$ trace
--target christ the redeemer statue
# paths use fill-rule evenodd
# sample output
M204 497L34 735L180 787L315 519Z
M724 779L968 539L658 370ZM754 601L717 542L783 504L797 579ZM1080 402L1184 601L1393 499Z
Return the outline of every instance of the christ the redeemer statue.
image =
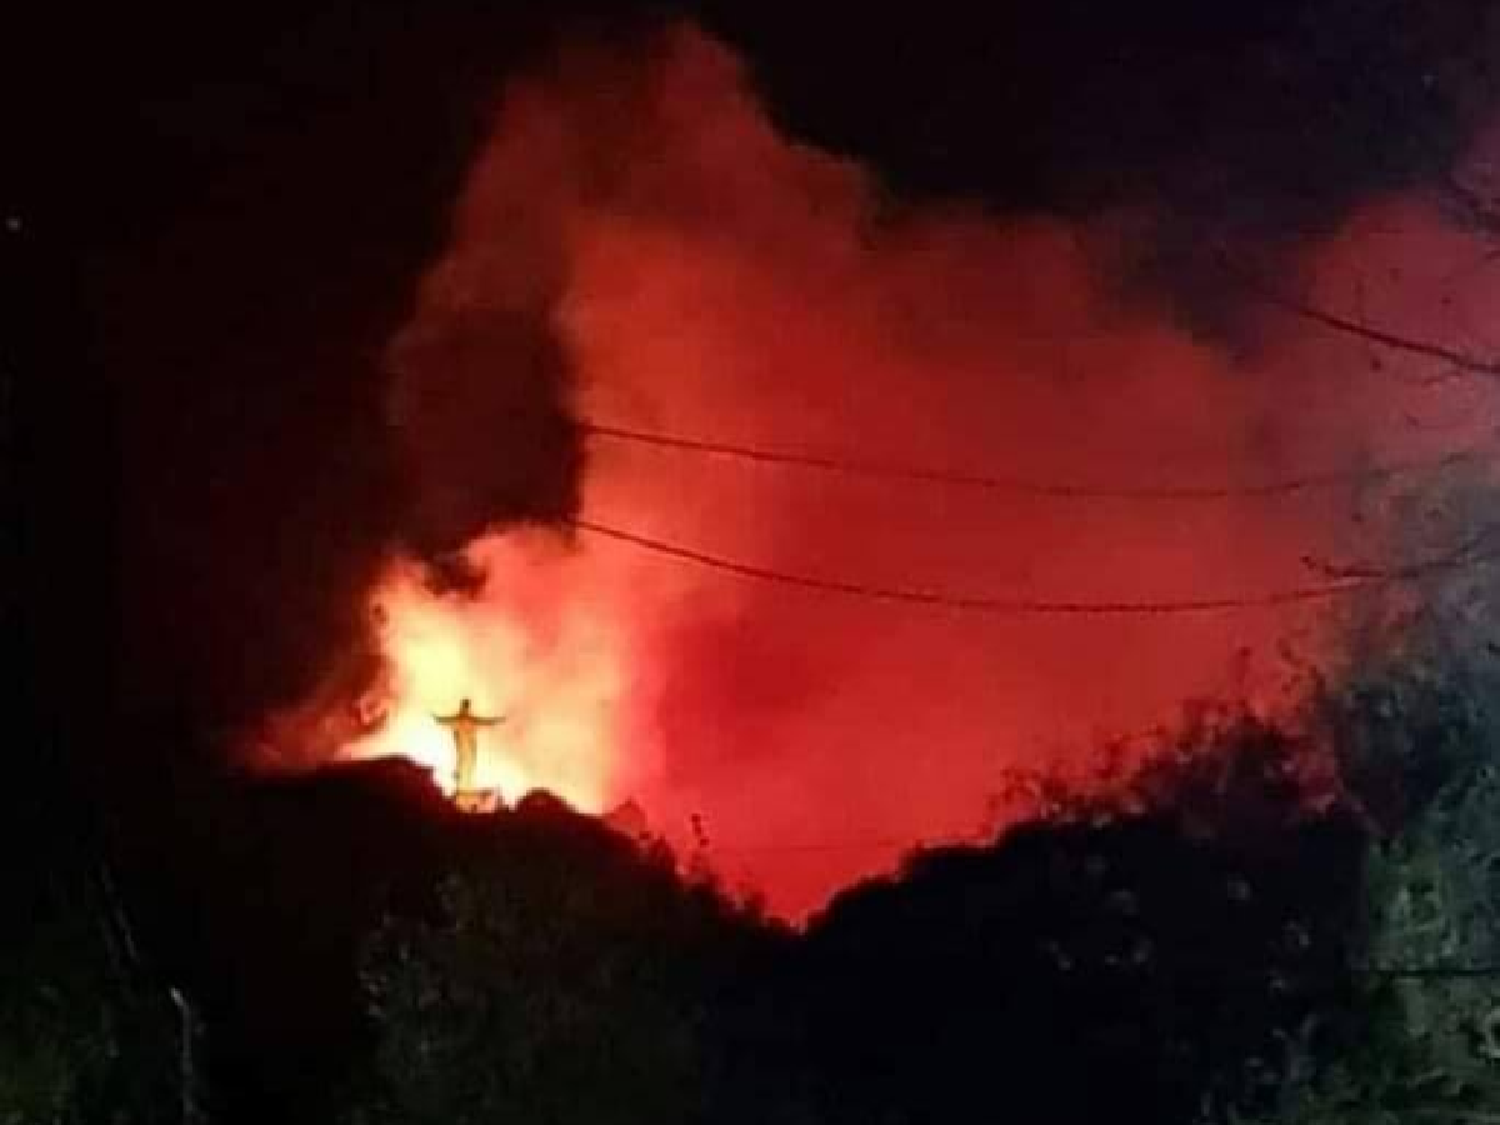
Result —
M486 717L473 714L470 700L466 698L461 701L457 713L447 716L433 715L435 720L451 730L456 750L455 779L455 791L460 796L472 793L478 752L479 728L497 726L505 720L501 717Z

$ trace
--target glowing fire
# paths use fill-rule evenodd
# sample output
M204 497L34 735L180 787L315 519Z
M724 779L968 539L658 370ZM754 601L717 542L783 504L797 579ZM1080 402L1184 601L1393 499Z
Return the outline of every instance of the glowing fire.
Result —
M453 714L462 698L470 699L476 714L505 717L502 725L481 730L475 785L511 803L533 790L545 789L584 811L600 813L611 798L615 762L613 724L621 677L616 632L587 599L559 598L559 577L569 571L567 552L541 535L514 535L480 540L467 553L486 577L478 594L436 594L426 585L420 567L407 561L394 566L371 598L381 620L381 643L390 671L379 698L370 702L379 717L377 730L344 749L349 758L404 756L431 769L438 784L451 795L455 785L456 751L451 734L434 716Z

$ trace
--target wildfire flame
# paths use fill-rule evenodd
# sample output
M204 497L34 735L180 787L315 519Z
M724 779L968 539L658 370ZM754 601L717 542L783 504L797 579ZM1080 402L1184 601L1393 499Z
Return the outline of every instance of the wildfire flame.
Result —
M486 576L480 591L448 594L432 591L420 566L407 560L395 564L372 594L389 674L372 704L377 717L375 731L344 748L345 758L405 757L429 768L444 791L454 796L456 751L451 734L435 717L454 713L461 699L468 698L477 714L504 717L504 724L481 731L475 779L479 790L496 790L509 803L536 789L546 790L585 812L600 813L611 799L616 765L614 718L621 683L618 634L598 608L587 601L546 597L546 589L567 566L566 552L540 535L523 534L483 539L469 548L468 559Z

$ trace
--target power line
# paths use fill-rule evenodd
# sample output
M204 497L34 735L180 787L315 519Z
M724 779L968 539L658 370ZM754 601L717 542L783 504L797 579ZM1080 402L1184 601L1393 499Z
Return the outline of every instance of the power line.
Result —
M1257 595L1186 599L1085 601L971 596L936 590L878 585L800 574L746 562L584 518L572 518L567 523L580 531L656 554L750 580L828 594L957 611L1016 616L1169 616L1216 613L1276 607L1329 600L1370 587L1408 582L1428 574L1483 561L1491 556L1474 557L1472 551L1497 529L1488 529L1453 552L1423 562L1381 572L1369 572L1331 582L1279 589Z
M1500 378L1500 360L1489 359L1452 348L1438 342L1374 327L1359 320L1329 310L1310 301L1293 296L1266 282L1252 270L1233 260L1221 247L1215 256L1224 272L1264 302L1287 313L1336 333L1356 338L1395 351L1445 363L1452 368L1487 378Z
M1048 482L1024 477L973 473L863 459L855 457L740 444L616 426L581 419L574 422L585 434L606 440L731 459L764 465L794 467L847 476L901 480L1055 499L1184 502L1271 497L1363 483L1373 483L1419 472L1434 471L1471 461L1494 460L1495 451L1477 447L1429 458L1390 462L1361 469L1335 470L1286 476L1253 483L1197 486L1104 486Z

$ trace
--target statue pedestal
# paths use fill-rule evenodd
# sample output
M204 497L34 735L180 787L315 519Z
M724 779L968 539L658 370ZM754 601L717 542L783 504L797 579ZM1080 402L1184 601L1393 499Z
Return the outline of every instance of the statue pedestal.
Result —
M463 811L473 813L487 813L495 811L502 803L499 791L494 789L460 791L454 795L454 803Z

